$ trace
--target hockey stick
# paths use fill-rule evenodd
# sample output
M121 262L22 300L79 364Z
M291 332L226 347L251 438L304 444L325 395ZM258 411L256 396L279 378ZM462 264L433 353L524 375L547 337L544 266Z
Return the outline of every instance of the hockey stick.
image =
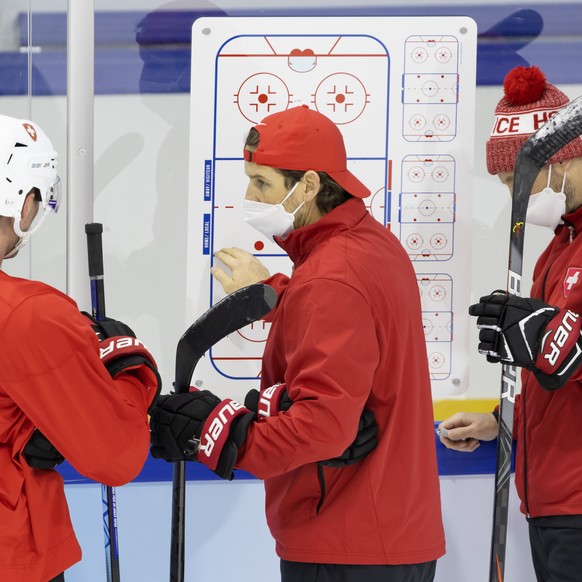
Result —
M215 344L228 335L261 318L274 308L277 298L274 289L267 285L258 283L233 292L214 305L189 327L179 340L176 353L175 389L176 393L188 392L194 370L200 358ZM185 460L174 463L173 483L171 547L170 568L170 582L184 582L185 560L185 489L186 485Z
M574 139L582 135L582 95L562 109L523 143L516 159L513 188L507 288L508 294L521 296L521 283L525 224L528 202L534 183L541 169L552 156ZM489 582L503 582L505 563L512 444L513 422L517 373L516 366L504 364L502 368L499 416L499 428L495 482L494 509L489 578Z
M88 259L91 293L92 315L98 320L102 320L105 316L104 271L103 262L102 239L103 226L99 223L90 223L85 225L87 240ZM106 570L107 582L120 582L120 571L115 488L101 484L105 548Z

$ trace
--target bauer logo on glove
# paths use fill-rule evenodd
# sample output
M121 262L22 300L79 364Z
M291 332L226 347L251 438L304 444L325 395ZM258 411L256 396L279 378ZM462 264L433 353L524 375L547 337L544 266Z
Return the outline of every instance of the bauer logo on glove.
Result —
M576 346L576 334L571 332L579 330L580 326L578 322L579 316L573 312L568 310L563 316L559 326L554 330L548 330L543 339L541 352L544 360L547 360L549 366L554 367L557 365L566 353Z
M229 399L222 400L207 390L201 391L191 387L191 392L160 396L152 410L150 424L152 445L151 450L152 456L172 462L181 461L197 461L205 465L220 477L232 480L239 447L245 442L248 429L255 415L239 403Z
M477 317L477 326L479 330L479 352L485 354L489 362L500 362L531 369L542 387L551 390L561 387L570 377L582 361L581 321L579 315L569 311L564 312L538 299L520 297L509 295L502 291L497 291L492 294L481 298L479 303L470 306L469 314Z
M248 410L239 403L233 400L225 399L212 412L205 421L200 438L200 445L199 449L207 459L204 463L212 470L216 469L220 455L220 451L216 455L215 448L221 451L229 436L230 425L234 419L249 412Z
M106 361L107 357L115 353L120 354L124 353L124 349L128 353L134 353L136 350L140 352L139 348L146 349L144 345L140 341L135 338L127 336L118 336L120 337L109 338L101 342L100 349L100 358Z

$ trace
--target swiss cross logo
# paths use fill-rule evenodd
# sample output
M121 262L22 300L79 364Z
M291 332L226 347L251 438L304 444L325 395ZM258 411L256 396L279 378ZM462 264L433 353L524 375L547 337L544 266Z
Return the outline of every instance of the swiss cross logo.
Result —
M563 282L564 297L568 297L569 294L575 285L582 281L582 275L581 277L582 268L569 267Z
M25 123L24 122L23 126L33 141L36 142L37 140L37 134L36 130L31 124Z

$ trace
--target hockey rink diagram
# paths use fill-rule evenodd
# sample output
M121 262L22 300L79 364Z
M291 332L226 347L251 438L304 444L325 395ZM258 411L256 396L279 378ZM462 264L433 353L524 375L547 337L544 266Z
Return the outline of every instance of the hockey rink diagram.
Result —
M199 314L224 296L221 286L211 279L209 268L215 264L213 253L223 247L239 247L252 253L272 272L291 273L291 261L273 241L268 240L242 221L242 202L247 182L243 169L242 149L247 130L269 114L304 103L333 119L345 137L349 169L371 188L372 194L365 202L369 212L399 238L417 273L433 393L443 395L460 393L467 389L467 373L462 362L467 343L466 316L457 308L459 299L468 305L468 233L472 172L473 112L474 102L476 30L468 18L293 19L210 18L197 20L193 27L189 217L188 306ZM256 385L269 324L261 320L219 342L199 364L192 382L237 398Z

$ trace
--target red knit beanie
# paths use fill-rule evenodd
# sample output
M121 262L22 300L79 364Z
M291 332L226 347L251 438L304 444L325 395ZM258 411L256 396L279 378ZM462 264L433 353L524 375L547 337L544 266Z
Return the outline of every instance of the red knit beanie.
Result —
M504 96L499 102L495 111L495 120L490 138L486 145L487 166L489 173L512 172L515 166L515 160L520 148L529 136L540 128L548 119L569 102L568 96L547 81L545 76L537 66L525 67L517 66L508 73L504 81ZM574 158L582 157L582 139L577 138L556 153L548 162L553 163Z

